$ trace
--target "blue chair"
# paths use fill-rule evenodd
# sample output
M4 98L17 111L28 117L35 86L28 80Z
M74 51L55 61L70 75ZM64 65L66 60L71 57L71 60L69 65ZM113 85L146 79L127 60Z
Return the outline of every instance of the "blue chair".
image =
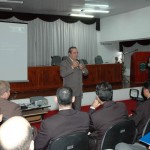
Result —
M85 65L88 64L87 60L85 59L80 59L79 61L84 63Z

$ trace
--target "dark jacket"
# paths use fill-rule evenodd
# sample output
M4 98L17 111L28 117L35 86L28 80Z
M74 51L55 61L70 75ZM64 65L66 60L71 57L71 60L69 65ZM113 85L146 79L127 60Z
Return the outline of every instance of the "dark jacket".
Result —
M97 147L100 147L102 139L107 129L112 125L120 121L127 120L128 118L128 113L125 105L121 102L116 102L118 103L111 101L107 101L109 102L105 102L98 110L90 109L90 115L91 121L90 125L91 137L98 140L99 146Z
M41 126L37 135L35 138L35 150L45 150L47 146L49 141L51 141L51 140L64 135L75 132L88 132L89 128L89 115L85 112L81 112L76 110L70 109L66 110L63 110L59 111L59 113L43 121L42 122Z
M150 117L150 98L146 100L139 105L138 106L135 112L131 118L129 119L133 119L135 122L135 124L138 130L138 140L141 136L143 131L143 129L146 124L146 123Z
M3 113L4 118L8 119L9 118L15 116L21 116L22 114L21 107L17 104L13 102L7 100L1 99L0 100L0 110L2 115Z

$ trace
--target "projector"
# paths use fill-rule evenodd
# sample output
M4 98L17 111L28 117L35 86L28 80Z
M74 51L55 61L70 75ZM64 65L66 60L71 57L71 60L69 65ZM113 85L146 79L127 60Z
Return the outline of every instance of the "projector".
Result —
M41 96L36 96L34 97L30 97L30 102L31 104L36 106L37 107L45 106L48 105L48 101L45 97Z

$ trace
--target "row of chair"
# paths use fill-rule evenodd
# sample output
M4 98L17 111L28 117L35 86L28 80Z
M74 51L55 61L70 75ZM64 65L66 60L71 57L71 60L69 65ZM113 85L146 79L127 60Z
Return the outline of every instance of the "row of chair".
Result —
M67 57L68 56L63 56L61 59L61 56L52 56L51 59L52 59L51 64L53 66L60 66L61 61L66 59ZM102 64L103 62L103 60L101 56L99 55L95 57L95 64ZM89 63L88 62L86 59L80 59L80 61L82 61L85 65Z
M116 145L121 142L125 142L126 143L131 144L135 142L137 133L137 129L135 128L135 124L133 120L126 120L128 121L123 121L115 124L108 129L105 134L102 141L101 148L98 150L103 150L110 149L114 150ZM56 139L51 143L49 145L49 150L60 150L60 146L61 148L61 150L88 150L88 135L84 133L74 133L72 134L66 135L62 137L60 137ZM143 136L149 132L150 132L150 118L144 128L142 137Z

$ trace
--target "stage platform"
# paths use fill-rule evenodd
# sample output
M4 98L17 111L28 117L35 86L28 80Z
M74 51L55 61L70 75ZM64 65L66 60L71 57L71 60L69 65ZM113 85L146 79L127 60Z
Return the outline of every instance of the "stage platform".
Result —
M13 90L12 88L11 94L9 99L11 100L15 99L19 99L28 98L34 96L52 96L56 94L56 92L57 88L54 88L49 90L45 90L29 91L23 92L13 91ZM115 90L129 88L137 87L141 87L143 85L141 84L134 84L126 81L125 83L124 81L121 83L112 83L113 89ZM93 86L89 85L91 86L85 85L87 86L83 86L83 91L84 93L89 92L94 92L95 90L96 85L91 85Z

